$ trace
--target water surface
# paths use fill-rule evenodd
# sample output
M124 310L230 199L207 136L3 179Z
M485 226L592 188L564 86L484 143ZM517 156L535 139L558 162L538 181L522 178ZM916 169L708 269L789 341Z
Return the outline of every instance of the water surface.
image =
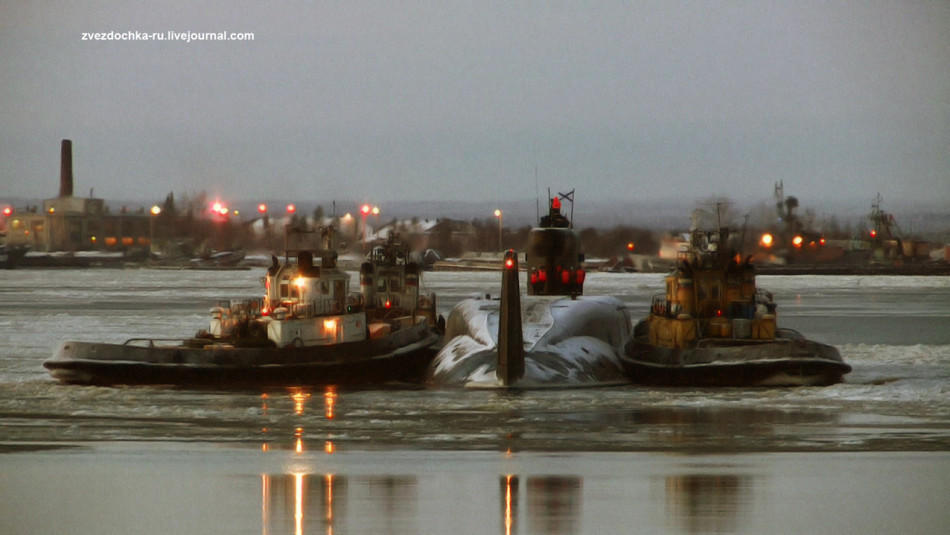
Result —
M207 326L207 311L217 300L259 295L260 273L128 270L22 270L0 272L0 497L0 533L200 533L507 533L719 532L936 533L950 521L950 277L760 277L759 284L775 293L781 324L837 346L854 369L843 384L820 388L704 389L625 387L505 393L401 386L375 389L300 389L224 392L142 387L83 387L54 384L41 365L58 343L67 339L120 342L131 337L183 337ZM592 274L587 278L587 293L618 296L638 318L646 313L652 295L662 291L662 274ZM441 313L471 293L498 293L498 273L425 273L425 285L438 293Z

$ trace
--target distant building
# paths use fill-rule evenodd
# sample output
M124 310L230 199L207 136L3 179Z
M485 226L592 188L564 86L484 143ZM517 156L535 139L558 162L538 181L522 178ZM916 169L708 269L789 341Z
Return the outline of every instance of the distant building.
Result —
M133 214L125 212L124 208L117 214L111 214L103 199L74 197L73 184L71 140L63 140L61 152L61 171L59 197L44 200L42 212L38 212L35 207L24 212L14 212L8 217L7 232L7 242L13 244L27 243L36 251L122 250L135 246L148 247L152 236L150 216L142 208Z

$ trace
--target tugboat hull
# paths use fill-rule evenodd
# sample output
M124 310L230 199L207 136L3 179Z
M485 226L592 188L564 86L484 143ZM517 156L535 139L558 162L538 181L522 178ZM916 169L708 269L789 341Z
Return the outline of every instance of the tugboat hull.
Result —
M828 345L804 339L797 332L787 329L779 329L774 340L764 341L708 339L700 340L691 348L668 348L649 344L645 336L638 336L628 343L623 361L625 370L634 382L641 384L676 386L809 386L829 385L840 382L843 375L851 371L851 367L843 361L837 349Z
M236 347L224 344L209 344L199 347L191 345L157 345L151 340L131 340L123 344L66 341L44 365L55 379L65 383L104 385L126 384L131 385L151 384L224 388L342 384L354 385L401 381L419 381L435 354L440 335L424 324L393 333L385 338L333 345L294 348L256 347Z

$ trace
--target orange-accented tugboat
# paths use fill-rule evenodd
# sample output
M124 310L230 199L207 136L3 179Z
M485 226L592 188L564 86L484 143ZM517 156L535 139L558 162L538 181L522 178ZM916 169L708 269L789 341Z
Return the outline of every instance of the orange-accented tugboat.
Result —
M776 307L771 294L756 287L754 266L729 249L727 228L711 232L693 230L689 249L681 252L677 268L667 276L665 293L654 297L650 315L635 326L633 339L627 344L623 365L634 382L646 384L704 386L765 386L826 385L838 382L851 370L834 347L806 339L797 331L777 327Z

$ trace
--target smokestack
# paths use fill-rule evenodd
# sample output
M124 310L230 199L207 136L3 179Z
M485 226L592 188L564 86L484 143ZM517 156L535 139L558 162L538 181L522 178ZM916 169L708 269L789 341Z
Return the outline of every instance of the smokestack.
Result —
M60 190L59 197L69 197L73 195L73 183L72 162L71 141L67 139L62 140L61 155L61 167Z

